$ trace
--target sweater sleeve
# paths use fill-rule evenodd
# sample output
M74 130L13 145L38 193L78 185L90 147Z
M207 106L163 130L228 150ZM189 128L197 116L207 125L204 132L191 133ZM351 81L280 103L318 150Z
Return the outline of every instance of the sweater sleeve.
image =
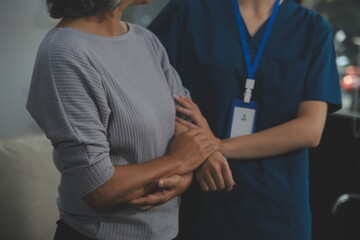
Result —
M190 92L184 87L178 74L174 67L171 64L166 50L158 38L153 33L146 29L143 29L146 41L149 46L150 51L153 56L155 63L159 66L165 77L169 86L172 95L184 95L190 98Z
M167 53L165 49L158 39L154 36L159 47L158 53L159 55L161 66L166 78L171 91L173 95L184 95L190 98L191 98L190 93L183 85L181 81L180 77L177 72L171 64L170 65L169 59Z
M62 43L56 45L44 46L40 49L34 69L27 105L27 109L51 141L54 148L54 160L59 171L70 179L73 189L79 198L82 198L106 182L114 174L114 168L109 156L109 144L106 136L107 132L106 128L110 110L107 104L106 95L99 75L91 65L79 48L70 43Z

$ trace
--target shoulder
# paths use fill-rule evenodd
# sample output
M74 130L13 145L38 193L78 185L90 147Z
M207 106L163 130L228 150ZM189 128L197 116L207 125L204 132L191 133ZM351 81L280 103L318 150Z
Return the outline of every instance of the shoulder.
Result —
M158 38L153 32L146 28L135 24L130 24L129 22L130 27L132 27L135 33L138 37L143 37L147 44L148 49L149 47L151 51L156 51L156 52L160 50L162 51L163 46Z
M331 28L327 21L322 15L315 11L300 5L290 0L286 1L291 1L292 7L294 11L293 15L297 18L302 21L302 23L314 28L318 30L328 31L332 29Z
M38 53L38 57L46 58L50 61L55 60L65 60L77 58L79 59L84 56L85 51L86 39L80 34L79 30L73 29L67 29L55 28L50 30L44 38L40 45Z
M50 30L43 40L39 47L33 70L33 79L37 81L41 80L47 81L49 77L52 78L57 74L64 75L68 75L72 71L76 72L83 71L90 72L93 68L91 64L89 56L86 52L86 48L84 42L81 37L71 31L66 31L63 29L59 29L55 28L55 29Z
M131 28L132 28L135 34L139 36L140 34L143 37L149 38L153 37L154 34L151 31L144 27L136 24L131 23L127 23L130 27Z

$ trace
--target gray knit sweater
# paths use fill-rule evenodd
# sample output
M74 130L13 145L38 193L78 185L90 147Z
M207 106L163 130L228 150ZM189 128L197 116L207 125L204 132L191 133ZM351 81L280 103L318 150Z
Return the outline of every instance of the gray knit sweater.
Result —
M71 28L53 29L46 36L39 49L34 69L27 105L28 110L51 141L54 148L53 158L56 166L61 173L61 181L59 189L58 205L61 219L76 230L89 237L104 240L132 240L143 239L166 240L173 239L178 231L178 217L179 197L162 205L145 212L141 212L124 205L95 209L90 207L81 200L85 196L106 182L113 174L115 165L135 164L148 161L165 155L169 141L174 133L175 110L173 96L188 94L182 86L178 75L170 65L166 52L156 37L146 29L129 23L129 32L124 35L116 37L102 37Z

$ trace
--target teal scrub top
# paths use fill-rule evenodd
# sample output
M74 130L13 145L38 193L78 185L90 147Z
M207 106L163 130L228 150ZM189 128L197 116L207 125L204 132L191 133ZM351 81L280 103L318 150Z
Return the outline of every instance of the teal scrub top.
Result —
M236 184L232 192L203 193L195 180L183 196L180 215L180 236L187 240L291 240L310 240L311 232L311 215L309 202L308 159L307 149L301 149L278 156L251 160L229 160ZM247 71L239 34L232 0L171 0L149 27L160 39L167 51L171 62L178 72L185 87L189 89L193 99L199 106L216 136L222 139L226 138L232 101L243 97ZM341 108L341 97L331 29L325 20L317 13L301 6L292 0L285 0L280 7L256 74L256 81L252 99L259 103L257 131L271 128L296 118L300 102L305 101L322 101L328 103L330 113ZM265 23L253 37L247 34L250 53L253 59L261 42L266 25Z

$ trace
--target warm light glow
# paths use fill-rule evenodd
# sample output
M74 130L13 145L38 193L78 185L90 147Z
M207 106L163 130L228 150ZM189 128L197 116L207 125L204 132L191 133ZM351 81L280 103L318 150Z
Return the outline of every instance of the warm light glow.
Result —
M344 84L349 85L353 84L355 82L352 76L350 75L348 75L344 77L343 80Z

